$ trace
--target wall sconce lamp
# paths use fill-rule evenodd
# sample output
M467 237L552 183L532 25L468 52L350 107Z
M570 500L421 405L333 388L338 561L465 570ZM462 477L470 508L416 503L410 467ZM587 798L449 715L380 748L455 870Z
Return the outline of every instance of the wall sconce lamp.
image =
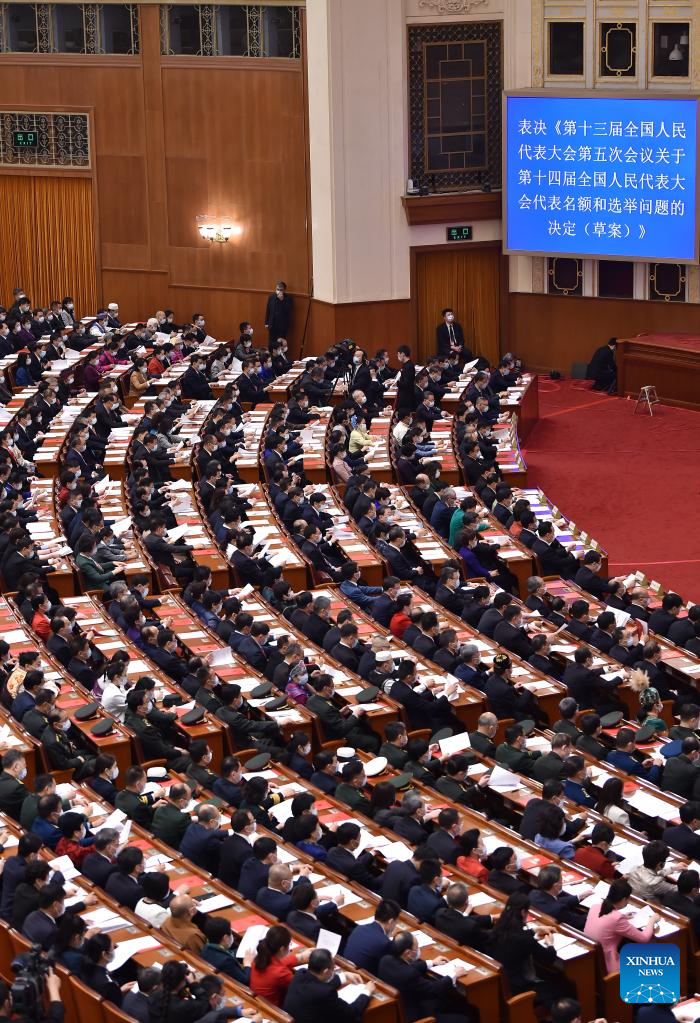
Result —
M227 243L231 237L239 237L243 232L243 228L239 225L234 224L229 221L222 221L221 223L211 222L204 216L196 216L197 226L200 236L205 240L211 243L215 242L221 244Z

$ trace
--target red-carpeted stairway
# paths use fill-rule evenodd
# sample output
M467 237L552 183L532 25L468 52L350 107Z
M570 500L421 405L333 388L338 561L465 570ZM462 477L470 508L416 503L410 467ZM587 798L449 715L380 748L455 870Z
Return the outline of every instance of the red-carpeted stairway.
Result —
M656 404L653 419L640 410L633 416L635 402L594 393L586 382L570 380L553 381L539 377L540 420L532 431L524 450L530 485L538 485L562 512L601 544L609 555L611 576L638 569L689 599L700 601L700 413Z

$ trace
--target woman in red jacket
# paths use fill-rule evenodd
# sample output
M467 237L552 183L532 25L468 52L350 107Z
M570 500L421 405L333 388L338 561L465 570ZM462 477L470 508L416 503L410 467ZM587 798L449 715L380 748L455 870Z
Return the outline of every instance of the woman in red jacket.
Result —
M303 949L296 953L290 953L291 933L285 926L275 925L270 928L265 936L258 944L257 952L251 968L250 983L251 990L257 995L263 997L276 1006L281 1007L294 974L295 967L308 961L311 949Z

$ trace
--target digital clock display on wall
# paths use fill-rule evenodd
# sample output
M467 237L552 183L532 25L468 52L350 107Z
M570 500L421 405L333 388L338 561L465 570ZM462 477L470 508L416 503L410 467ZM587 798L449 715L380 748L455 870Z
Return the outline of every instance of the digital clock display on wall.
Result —
M38 132L33 130L25 130L23 131L13 131L13 145L17 148L38 148Z

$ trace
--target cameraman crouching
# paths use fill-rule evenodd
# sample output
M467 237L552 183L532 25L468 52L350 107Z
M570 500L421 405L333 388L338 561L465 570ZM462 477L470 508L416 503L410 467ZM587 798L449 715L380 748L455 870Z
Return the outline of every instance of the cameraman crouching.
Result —
M0 981L0 1023L49 1023L63 1023L64 1015L64 1009L60 995L60 980L52 968L46 973L45 988L49 1000L48 1014L44 1015L39 1008L40 1014L30 1016L13 1013L11 989L9 985L3 981Z

